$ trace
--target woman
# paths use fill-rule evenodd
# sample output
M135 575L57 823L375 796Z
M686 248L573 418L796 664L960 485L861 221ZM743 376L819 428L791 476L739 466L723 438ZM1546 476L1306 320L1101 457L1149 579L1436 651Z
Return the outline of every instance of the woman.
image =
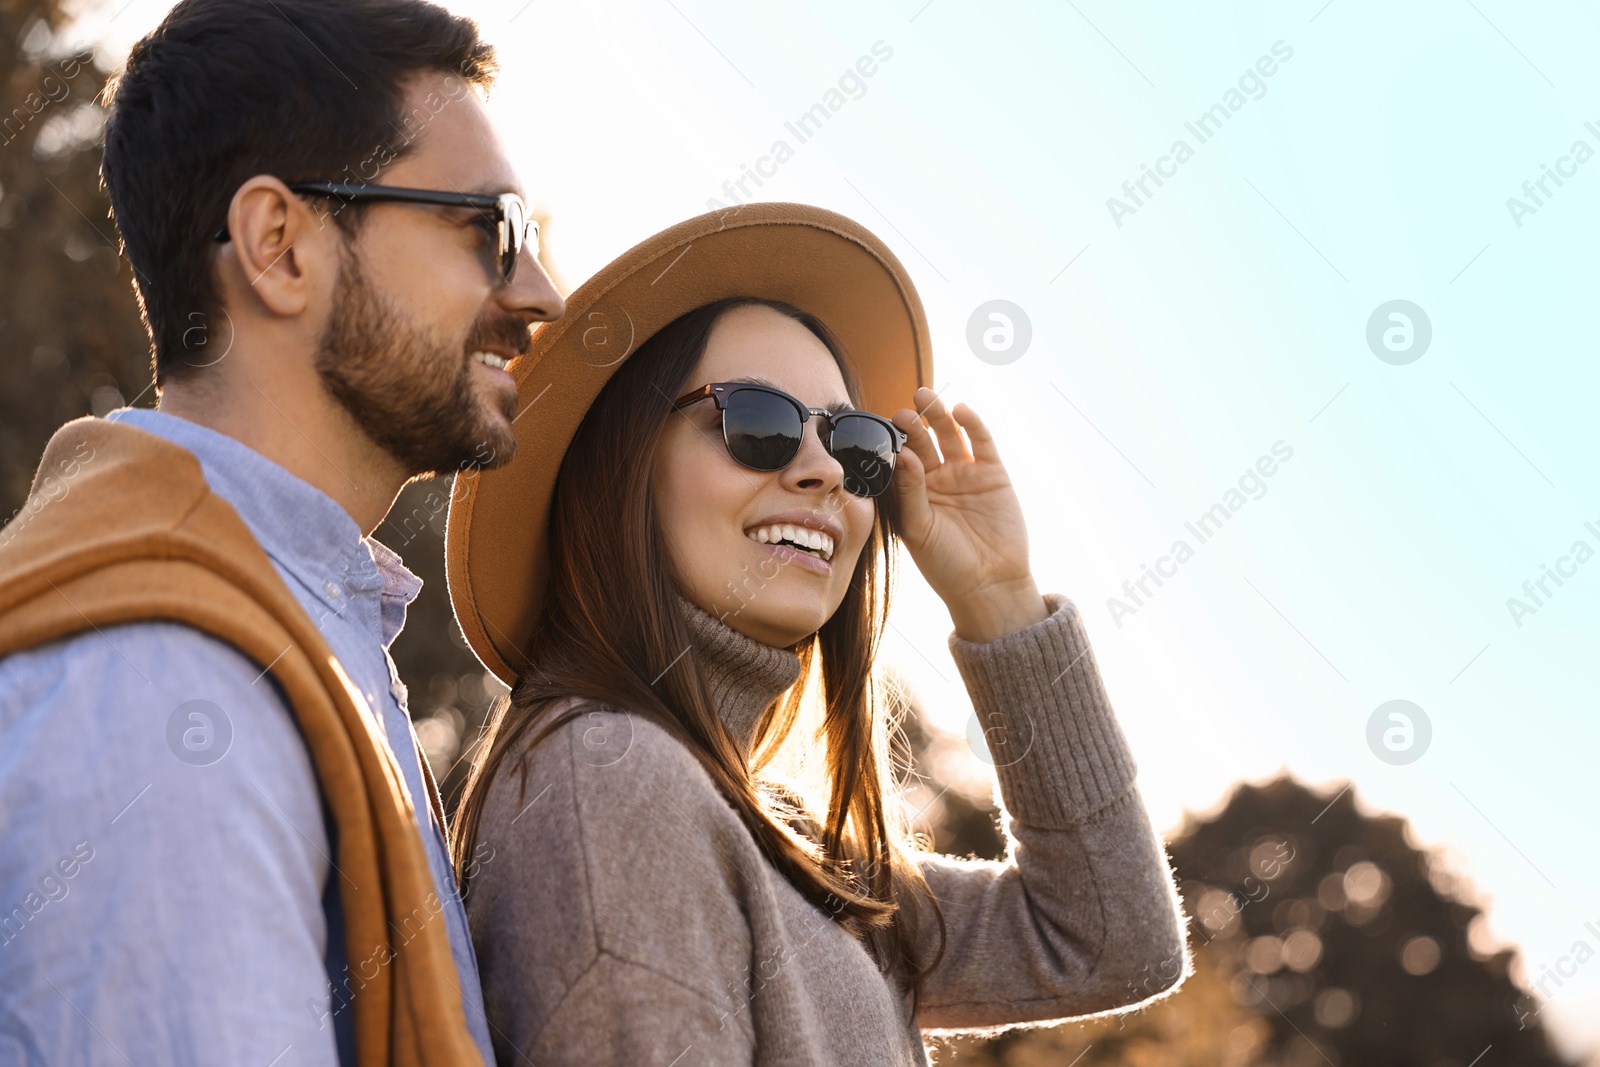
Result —
M1137 1003L1176 984L1187 970L1181 916L1164 857L1133 784L1133 767L1071 601L1041 595L1031 576L1022 514L987 427L974 411L933 395L921 306L893 255L852 221L815 209L768 204L684 223L632 250L572 296L568 320L541 328L518 386L538 422L518 443L536 458L463 482L450 514L451 592L470 642L515 688L491 721L456 822L455 850L500 1060L549 1064L926 1064L920 1029L990 1027L1072 1017ZM896 817L886 751L887 715L872 680L896 541L951 611L953 653L990 741L1014 845L1005 863L954 860L916 850ZM808 754L822 763L816 795L774 771ZM893 421L871 412L894 396ZM805 723L808 694L821 722Z

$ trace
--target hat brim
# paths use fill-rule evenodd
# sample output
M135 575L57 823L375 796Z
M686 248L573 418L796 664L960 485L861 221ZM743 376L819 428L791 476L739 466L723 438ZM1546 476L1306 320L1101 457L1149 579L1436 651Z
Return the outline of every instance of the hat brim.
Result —
M549 586L549 520L556 478L569 444L596 396L615 371L651 336L686 312L728 296L751 296L788 302L819 317L843 343L867 410L888 414L910 405L916 388L932 384L931 344L923 307L905 268L881 241L854 220L807 204L765 203L728 208L689 219L648 238L611 262L570 296L562 319L535 327L530 351L512 366L519 392L515 458L502 468L457 473L447 518L446 576L454 611L470 646L486 667L509 686L515 684Z

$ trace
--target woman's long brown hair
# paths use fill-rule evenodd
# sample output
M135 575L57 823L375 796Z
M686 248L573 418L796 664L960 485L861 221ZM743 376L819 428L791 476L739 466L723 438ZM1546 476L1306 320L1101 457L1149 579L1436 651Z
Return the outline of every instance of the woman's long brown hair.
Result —
M525 752L584 709L552 712L571 696L641 715L665 729L693 753L735 810L768 860L805 896L864 942L884 970L916 990L943 950L943 918L908 850L909 838L886 807L885 793L894 787L886 739L888 714L872 672L893 582L894 522L891 494L880 497L873 529L842 605L817 633L794 649L801 655L801 681L762 718L758 769L797 721L807 679L820 664L828 800L820 823L796 807L792 795L757 780L721 720L693 656L682 659L689 669L668 670L691 640L663 536L656 519L651 479L659 439L720 315L736 306L766 305L808 327L833 353L853 402L859 399L846 355L825 324L793 305L734 296L688 312L654 335L608 380L574 436L557 476L550 529L551 585L547 604L527 651L529 667L489 717L454 824L452 855L463 894L467 893L488 785L515 768L527 793ZM939 950L927 959L916 959L916 924L931 916L940 929Z

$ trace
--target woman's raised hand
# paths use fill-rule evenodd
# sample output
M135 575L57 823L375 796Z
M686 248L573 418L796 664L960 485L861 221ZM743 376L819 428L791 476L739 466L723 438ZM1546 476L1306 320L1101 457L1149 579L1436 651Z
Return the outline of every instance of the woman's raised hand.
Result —
M990 432L976 412L963 403L949 409L930 388L923 387L912 398L917 409L901 409L892 419L909 437L898 458L893 484L901 516L901 534L913 561L949 609L958 636L970 641L989 641L1046 618L1048 611L1031 574L1025 525L1020 505Z

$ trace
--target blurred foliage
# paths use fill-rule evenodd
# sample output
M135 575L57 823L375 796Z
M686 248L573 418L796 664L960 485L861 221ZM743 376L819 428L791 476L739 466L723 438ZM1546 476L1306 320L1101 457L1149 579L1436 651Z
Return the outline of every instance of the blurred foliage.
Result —
M1196 974L1174 994L1133 1015L949 1041L940 1062L948 1067L1107 1067L1464 1067L1511 1063L1523 1067L1561 1067L1569 1062L1553 1053L1528 997L1512 978L1513 953L1488 947L1482 917L1466 886L1438 857L1412 847L1402 818L1362 813L1351 788L1333 796L1318 795L1287 777L1261 785L1238 785L1217 815L1189 818L1168 844L1189 924ZM985 833L958 824L973 819L993 827L994 811L956 816L941 810L932 830L936 846Z
M92 62L72 62L82 54L59 3L48 0L0 0L0 174L0 405L0 516L10 517L23 502L39 455L50 434L64 421L92 412L104 412L139 397L147 407L151 402L148 346L131 289L130 268L122 256L98 177L100 154L97 139L104 113L96 103L107 73Z

